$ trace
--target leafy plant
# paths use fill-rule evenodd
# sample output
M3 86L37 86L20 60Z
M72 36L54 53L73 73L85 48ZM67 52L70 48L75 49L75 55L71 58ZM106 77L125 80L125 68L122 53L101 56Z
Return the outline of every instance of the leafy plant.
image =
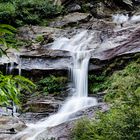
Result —
M15 28L9 25L4 24L0 24L0 57L4 54L6 54L6 52L10 47L17 48L15 46L11 46L7 43L10 41L6 39L6 36L9 35L13 35L13 31L14 32L17 30ZM10 40L11 41L14 39Z
M4 76L1 72L0 74L0 105L9 104L10 102L8 101L13 101L14 103L19 105L20 101L19 102L19 97L21 93L21 91L25 90L31 92L31 89L34 88L35 88L35 86L31 81L24 77L20 76L11 76L13 75Z
M28 79L21 76L15 76L9 75L7 76L3 75L0 71L0 105L9 104L10 104L10 101L12 101L16 104L19 104L19 96L22 90L25 90L31 92L32 87L35 87L35 85L29 80ZM14 33L16 30L15 28L9 25L4 24L0 24L0 57L4 54L6 54L6 52L10 47L14 47L8 44L12 40L7 40L6 35L13 35L13 31Z

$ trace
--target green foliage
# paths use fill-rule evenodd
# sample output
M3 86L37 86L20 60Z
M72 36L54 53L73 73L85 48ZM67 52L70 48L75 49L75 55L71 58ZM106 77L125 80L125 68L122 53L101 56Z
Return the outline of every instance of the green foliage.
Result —
M0 105L9 104L9 101L13 101L15 104L19 104L20 103L19 98L19 97L21 93L21 91L25 90L31 92L31 89L35 87L35 85L29 80L28 79L21 76L11 76L13 75L4 76L1 72L0 74Z
M12 3L8 2L1 2L0 5L0 18L1 22L4 21L9 21L6 23L11 24L11 22L15 20L15 18L14 18L16 14L16 8Z
M13 47L11 48L16 48L14 45L12 46L8 43L11 42L14 40L12 38L11 40L7 39L7 36L12 35L13 35L16 30L15 28L9 25L5 24L0 24L0 57L4 54L6 54L6 52L9 48Z
M133 62L124 68L126 69L116 72L104 81L108 84L107 87L107 94L105 98L110 103L110 107L109 111L102 113L103 112L98 112L94 119L90 120L87 119L81 120L78 122L73 130L72 135L72 140L139 140L140 136L140 59L139 59L135 62Z
M50 0L15 0L11 0L13 1L8 1L0 2L0 20L5 23L20 26L24 24L33 24L33 25L41 23L43 19L51 18L61 13L62 9L62 7L57 5L53 5L53 2Z
M88 76L90 77L88 78L89 80L89 91L90 93L94 93L97 94L95 93L103 91L107 88L107 84L105 82L107 79L106 75L102 74L99 76L92 74Z
M44 37L41 35L39 36L37 36L35 40L38 42L40 42L44 41Z
M52 75L49 76L41 80L37 83L38 87L37 89L40 91L41 91L46 94L59 94L66 88L67 78L65 77L56 77Z
M107 82L109 86L108 85L107 93L109 93L105 96L105 100L107 101L111 101L109 102L115 101L113 100L114 98L116 102L116 99L123 99L129 101L131 101L135 95L136 91L138 91L138 89L140 86L140 60L136 61L138 62L134 62L129 65L122 71L118 71L113 74L108 80ZM127 98L124 98L125 97Z
M72 140L139 140L140 136L140 109L138 106L134 106L134 108L132 108L129 106L123 105L118 106L120 107L115 106L117 107L111 109L106 113L101 113L97 114L96 119L88 120L81 120L77 123L75 128L73 131L72 136Z

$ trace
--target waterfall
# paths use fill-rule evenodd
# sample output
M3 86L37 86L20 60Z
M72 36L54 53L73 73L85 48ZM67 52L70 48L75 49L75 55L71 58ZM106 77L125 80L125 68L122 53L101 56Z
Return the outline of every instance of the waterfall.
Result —
M39 135L49 127L52 127L60 124L69 120L73 119L73 114L77 112L78 111L91 106L97 105L97 100L94 98L88 97L88 67L90 56L90 50L88 50L88 46L90 42L91 42L93 38L87 31L83 31L70 39L65 38L61 38L55 41L52 47L52 49L65 50L69 51L71 54L73 58L73 65L71 69L71 76L73 84L74 89L73 96L67 99L58 112L42 121L40 121L35 124L29 124L27 128L23 131L17 134L12 140L16 140L20 138L25 136L25 140L34 140L38 139L38 135Z

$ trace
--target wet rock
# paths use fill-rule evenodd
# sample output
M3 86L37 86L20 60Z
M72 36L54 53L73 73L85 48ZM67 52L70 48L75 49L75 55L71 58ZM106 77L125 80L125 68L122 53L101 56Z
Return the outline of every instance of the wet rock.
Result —
M40 69L45 70L64 70L68 69L69 65L71 65L72 61L70 60L72 59L69 53L70 52L64 51L57 50L59 51L57 51L40 49L39 51L35 51L23 53L20 57L21 61L20 60L21 64L22 67L21 68L26 70L26 69L30 70L35 69L42 70Z
M140 26L139 28L140 23L136 22L132 24L130 21L121 28L114 25L116 24L106 19L102 19L98 20L98 19L93 18L88 21L88 22L84 23L80 23L78 27L73 27L75 28L68 27L64 29L59 29L48 27L44 27L32 26L34 33L33 32L29 27L30 26L23 27L23 35L21 32L21 37L27 39L31 39L35 38L36 35L45 33L47 34L45 35L50 34L53 39L60 37L65 37L70 38L72 37L83 30L88 29L88 32L92 34L94 39L92 41L89 46L89 49L94 49L91 52L90 70L98 70L102 69L108 60L114 59L114 57L120 57L126 54L128 54L140 52L140 46L139 48L140 43L139 39L140 33ZM15 66L20 62L22 71L26 71L26 73L30 73L27 75L37 74L39 75L54 72L61 71L61 73L68 71L68 69L72 64L72 58L69 52L65 51L55 50L51 50L51 43L44 45L34 43L31 47L22 49L20 53L20 57L21 61L19 61L15 55L10 55L11 59L1 58L0 61L1 65L5 64L3 63L10 63L11 61L15 62ZM75 13L71 13L73 14L69 14L72 18ZM102 63L96 63L95 61L97 60L101 62ZM83 13L76 13L76 15L82 14L83 16ZM19 68L18 66L14 68ZM69 15L64 16L66 17ZM85 14L88 15L90 14ZM95 47L96 49L93 48Z
M61 106L62 102L61 100L56 100L52 97L48 97L50 96L46 97L49 99L44 99L40 100L42 99L36 100L38 99L29 101L23 106L25 112L26 111L35 113L48 112L48 114L50 114L56 112L57 112L58 108Z
M82 13L74 12L76 13L71 13L63 17L60 17L55 20L55 21L50 23L49 26L52 27L56 27L63 28L61 27L71 26L75 24L78 24L82 22L82 23L85 22L89 21L90 17L91 18L90 14L86 13Z
M140 4L140 0L132 0L135 2L133 3Z
M27 101L26 102L22 107L22 111L25 112L19 117L26 122L35 122L42 118L47 117L53 114L58 111L58 110L61 106L66 98L67 98L68 94L68 92L66 89L65 92L61 94L57 95L51 94L47 95L36 93L35 95L35 92L32 96L28 97Z
M71 139L70 135L73 128L77 120L81 119L83 117L88 116L86 117L90 118L94 117L95 113L97 110L101 110L101 111L105 112L109 109L108 105L107 105L103 103L97 106L90 107L83 110L81 110L71 116L72 119L69 121L53 127L48 128L47 131L45 131L38 136L38 138L35 138L38 140L42 138L42 139L47 138L44 140L47 140L48 137L50 139L53 138L56 140L71 140Z

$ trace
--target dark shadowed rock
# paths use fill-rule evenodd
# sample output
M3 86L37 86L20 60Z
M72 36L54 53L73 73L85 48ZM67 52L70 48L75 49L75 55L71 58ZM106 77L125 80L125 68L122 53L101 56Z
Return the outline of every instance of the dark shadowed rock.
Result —
M81 6L79 4L73 3L69 5L68 4L67 9L69 13L72 12L77 12L81 11Z
M102 2L97 2L99 3L95 3L92 8L91 11L91 13L94 17L99 19L104 18L110 18L112 13L112 11L105 6Z

